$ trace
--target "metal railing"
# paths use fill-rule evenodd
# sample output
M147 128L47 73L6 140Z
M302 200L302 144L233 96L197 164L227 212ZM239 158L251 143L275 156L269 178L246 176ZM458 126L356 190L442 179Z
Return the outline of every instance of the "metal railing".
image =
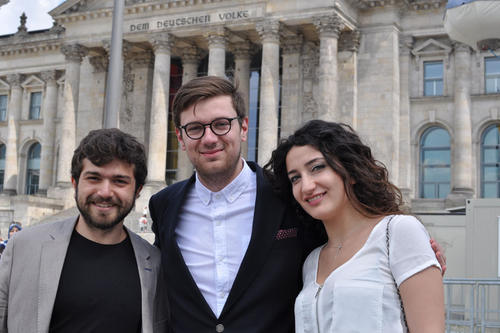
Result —
M500 280L478 279L444 279L444 283L446 314L446 333L463 333L467 332L476 333L500 333Z

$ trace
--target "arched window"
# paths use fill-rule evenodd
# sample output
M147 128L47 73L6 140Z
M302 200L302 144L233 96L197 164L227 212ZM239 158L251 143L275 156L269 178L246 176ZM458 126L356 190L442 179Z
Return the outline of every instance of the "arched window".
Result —
M423 133L420 143L420 198L444 198L450 193L450 137L448 133L445 129L438 127L431 127Z
M481 196L485 198L500 198L500 124L495 124L490 126L484 131L481 143Z
M6 148L5 144L0 144L0 191L3 191L4 178L5 172L5 162L6 152Z
M35 143L29 148L28 155L27 166L26 189L26 194L35 194L38 190L39 184L40 166L41 146L39 143Z

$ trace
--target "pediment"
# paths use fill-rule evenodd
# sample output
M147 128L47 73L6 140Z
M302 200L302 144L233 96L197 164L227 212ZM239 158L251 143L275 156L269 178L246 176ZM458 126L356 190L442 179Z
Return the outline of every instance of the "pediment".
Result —
M3 90L9 90L10 88L9 84L8 83L1 79L0 80L0 91Z
M23 88L34 87L40 87L45 85L45 82L36 76L34 75L32 75L28 77L21 85Z
M48 13L53 17L56 17L62 15L74 14L74 13L94 11L102 9L108 9L112 8L114 4L113 0L68 0L63 3Z
M422 43L418 46L413 49L412 52L415 56L431 55L444 54L449 54L451 51L451 47L448 46L436 40L431 38Z

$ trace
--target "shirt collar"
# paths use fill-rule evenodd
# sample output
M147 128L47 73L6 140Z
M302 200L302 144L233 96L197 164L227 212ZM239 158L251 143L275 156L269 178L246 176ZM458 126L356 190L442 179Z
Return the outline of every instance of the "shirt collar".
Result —
M213 197L216 193L223 195L227 202L231 203L238 199L242 193L243 193L250 183L253 172L247 164L243 158L241 159L244 165L242 169L236 178L219 192L212 192L202 184L198 177L196 173L195 190L197 195L204 205L208 205L211 201Z

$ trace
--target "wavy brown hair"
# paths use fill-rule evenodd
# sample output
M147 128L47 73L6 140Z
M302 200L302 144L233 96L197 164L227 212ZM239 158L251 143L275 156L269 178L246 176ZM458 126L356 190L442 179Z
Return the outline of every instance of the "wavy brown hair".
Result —
M292 147L309 145L320 151L331 168L342 178L348 199L356 210L365 216L370 217L404 213L401 209L403 201L400 190L388 180L388 171L382 163L374 159L370 148L361 141L359 137L349 125L319 120L311 120L286 139L282 140L272 155L271 159L264 167L273 184L274 188L283 199L294 203L299 206L293 197L292 188L287 172L286 157ZM301 215L308 216L301 207L297 207Z

